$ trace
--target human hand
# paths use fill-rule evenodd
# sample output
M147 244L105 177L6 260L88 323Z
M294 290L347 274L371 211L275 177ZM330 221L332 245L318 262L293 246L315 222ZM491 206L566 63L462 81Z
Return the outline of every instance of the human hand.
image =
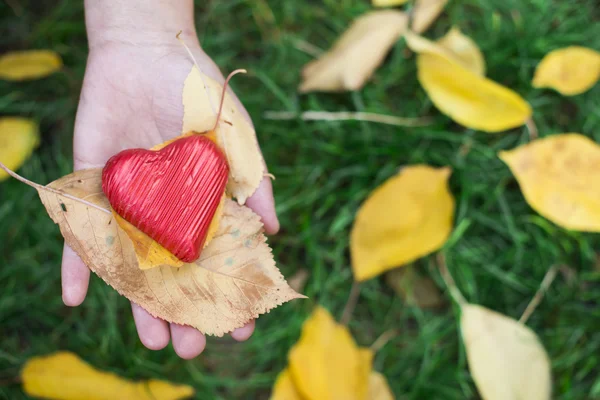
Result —
M183 6L182 13L193 13L192 4L187 0L174 5L161 0L154 4L141 1L144 10L169 4L169 10L159 13L162 23L151 32L128 34L116 23L117 29L106 25L113 10L100 9L102 1L86 1L86 17L90 49L75 125L74 144L74 170L102 167L111 156L127 148L148 148L178 136L182 133L183 108L181 98L184 81L191 68L192 62L188 54L175 38L179 25L168 23L170 19L168 13ZM164 348L171 339L176 353L184 359L194 358L202 352L206 343L206 337L194 328L168 323L152 316L139 306L132 304L133 315L141 342L150 349L157 350ZM87 293L90 271L72 249L65 245L62 264L62 294L64 303L69 306L76 306L82 303ZM270 179L265 178L255 193L245 204L262 217L266 233L275 234L280 226L275 213ZM218 68L200 47L193 26L184 31L183 37L203 72L217 80L225 81ZM232 332L230 336L239 341L248 340L254 329L254 320L245 326ZM137 2L129 0L119 12L119 19ZM95 12L100 12L102 31L94 31L93 26L98 26L94 18ZM142 25L151 23L143 20Z

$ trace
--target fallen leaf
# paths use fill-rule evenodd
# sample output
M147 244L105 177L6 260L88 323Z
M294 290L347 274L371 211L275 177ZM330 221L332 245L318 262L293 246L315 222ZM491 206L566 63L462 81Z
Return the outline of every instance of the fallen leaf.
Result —
M175 268L164 266L140 271L132 242L115 221L101 187L101 169L81 170L51 183L48 187L87 201L90 206L62 195L39 190L40 197L53 221L58 224L67 244L77 253L88 267L122 295L147 310L150 314L170 322L191 326L206 334L220 336L237 328L275 307L293 299L305 297L290 289L275 264L271 251L262 232L262 224L259 217L248 208L229 200L225 202L221 223L212 241L203 251L198 261Z
M292 379L291 374L288 367L279 374L275 383L273 389L270 400L304 400L298 392Z
M230 93L226 93L219 125L215 131L217 143L225 152L230 168L230 174L226 190L241 204L245 204L246 200L255 192L264 176L265 170L264 164L253 127L241 111ZM196 132L200 133L212 130L215 124L216 116L222 93L222 85L207 75L200 71L194 66L184 82L183 97L184 114L183 123L183 133Z
M571 46L552 51L545 56L537 67L532 84L536 88L551 88L566 96L571 96L580 94L585 92L595 85L600 78L600 53L589 48L578 46Z
M6 53L0 57L0 78L12 81L21 81L38 79L43 78L56 72L61 69L63 65L61 57L55 52L50 50L26 50L24 51L16 51Z
M358 211L351 234L350 245L353 272L356 281L363 281L374 277L386 271L406 264L439 249L444 244L452 230L455 202L447 184L451 171L449 167L437 168L425 165L412 165L404 168L373 191Z
M74 400L78 399L97 400L131 399L140 400L175 400L189 398L193 396L195 392L191 386L183 385L177 385L164 381L154 379L142 382L134 382L120 377L115 374L98 370L82 360L75 353L60 351L50 355L32 358L27 361L21 373L24 391L29 396L59 400Z
M411 0L372 0L372 5L375 7L389 7L406 4L406 3L410 1Z
M417 33L422 33L426 31L442 12L449 0L416 0L416 2L412 14L411 30Z
M405 13L394 10L380 10L367 13L357 18L335 43L331 49L316 60L310 62L303 68L302 75L303 79L298 90L303 93L315 91L333 92L360 89L383 61L386 55L391 48L407 29L408 17Z
M438 307L444 304L444 298L433 280L427 277L422 276L413 265L394 269L386 273L386 282L407 304L423 308L433 308Z
M0 161L13 171L18 170L31 155L34 150L39 144L39 136L38 125L33 121L25 118L15 117L4 117L0 119ZM8 178L10 176L4 171L0 169L0 182Z
M475 73L466 67L454 57L446 56L449 51L438 44L429 41L408 31L405 35L409 47L417 53L418 79L432 101L439 110L460 124L469 128L490 132L498 132L517 127L522 125L531 117L532 111L530 105L515 92L488 79Z
M453 27L448 33L437 41L437 44L451 52L462 65L478 75L485 76L485 69L486 69L484 57L477 45L471 38L463 34L458 27Z
M508 165L518 182L527 203L535 210L543 216L558 225L571 230L594 232L600 232L600 174L600 146L590 139L579 133L564 133L538 139L509 151L501 151L498 156Z
M471 374L483 399L488 400L549 400L551 395L551 374L550 363L546 352L535 333L526 326L508 317L478 305L462 304L461 330Z
M395 398L390 388L384 375L376 371L372 371L369 377L369 385L368 394L365 400L394 400Z
M307 269L301 268L293 275L288 279L288 283L291 288L297 292L303 291L305 285L308 279L310 274Z

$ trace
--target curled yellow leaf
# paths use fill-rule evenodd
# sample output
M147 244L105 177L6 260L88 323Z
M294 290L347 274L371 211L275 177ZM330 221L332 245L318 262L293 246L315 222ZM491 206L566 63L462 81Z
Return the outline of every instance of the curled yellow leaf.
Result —
M595 85L600 78L600 53L589 48L578 46L571 46L552 51L545 56L536 69L532 85L537 88L551 88L566 96L570 96L580 94L588 90Z
M5 117L0 119L0 161L10 169L14 171L20 168L23 164L31 155L34 150L39 144L39 136L38 125L33 121L25 118L15 117ZM0 182L10 177L4 170L0 170Z
M411 30L417 33L422 33L426 31L442 12L449 0L416 0L414 9L412 13L413 17L412 16Z
M455 59L461 63L465 67L471 71L479 75L484 76L486 67L484 57L476 43L469 37L463 34L458 27L453 27L448 33L437 41L437 44L441 47L451 52Z
M390 7L395 6L402 5L410 1L411 0L372 0L372 5L375 7Z
M35 357L27 361L21 373L24 392L31 397L61 400L71 400L76 399L99 400L129 399L144 400L176 400L189 398L194 395L194 389L186 385L177 385L158 380L151 380L143 382L134 382L120 377L115 374L98 370L82 360L75 353L60 351L47 356Z
M451 171L449 167L437 168L425 165L415 165L404 168L373 191L358 211L351 234L350 245L354 277L358 281L363 281L374 277L386 271L413 261L438 249L444 244L451 232L453 223L455 202L447 184Z
M48 50L26 50L20 51L10 52L0 56L0 78L13 81L20 81L37 79L45 77L61 69L63 64L61 58L56 52Z
M455 56L448 56L451 52L437 44L429 41L412 33L406 33L407 45L417 54L418 79L432 101L439 110L463 126L488 132L498 132L517 127L522 125L530 118L532 111L530 105L515 92L495 82L477 74L457 60Z
M279 374L275 383L273 389L270 400L303 400L303 399L298 392L293 381L288 367Z
M565 133L542 138L512 150L500 152L499 157L508 165L518 182L527 203L541 215L560 226L569 229L581 231L600 232L600 146L590 139L579 133Z

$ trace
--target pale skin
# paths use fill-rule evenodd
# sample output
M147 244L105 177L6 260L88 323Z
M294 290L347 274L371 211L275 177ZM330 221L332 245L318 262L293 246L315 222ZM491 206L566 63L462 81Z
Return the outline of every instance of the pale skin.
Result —
M90 50L75 124L74 143L74 170L102 167L111 156L126 148L148 148L181 135L183 111L181 100L183 83L192 66L192 60L175 36L182 29L181 37L190 49L203 72L223 82L223 76L217 67L201 48L196 35L192 0L85 0L86 25ZM132 304L132 312L141 342L149 349L160 350L172 342L174 350L181 358L190 359L199 355L205 348L206 336L191 327L168 323L152 316L139 306ZM78 306L83 302L87 293L90 271L69 247L65 246L62 263L62 299L67 306ZM280 227L276 216L270 178L265 177L257 190L245 204L261 216L267 234L275 234ZM256 322L252 321L245 326L230 333L238 341L247 340L253 333Z

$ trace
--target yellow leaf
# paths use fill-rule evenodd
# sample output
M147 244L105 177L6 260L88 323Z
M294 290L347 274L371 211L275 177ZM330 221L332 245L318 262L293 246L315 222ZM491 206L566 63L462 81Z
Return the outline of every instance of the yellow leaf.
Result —
M274 386L273 391L271 395L270 400L303 400L303 399L298 392L293 381L288 367L279 374Z
M97 370L71 352L62 351L46 356L33 358L27 361L21 374L25 393L30 396L60 400L105 400L124 399L147 400L175 400L189 398L194 395L195 391L192 387L185 385L177 385L158 380L151 380L143 382L134 382L120 377L114 374Z
M102 190L102 169L79 170L52 183L47 187L63 192L58 194L39 189L40 197L52 220L57 223L66 242L80 257L87 266L117 291L155 316L167 321L194 327L205 334L220 336L246 324L250 320L290 300L303 297L289 287L275 264L271 250L266 242L260 217L247 207L238 204L229 199L225 201L221 223L213 239L201 253L200 258L194 263L175 268L163 266L145 270L141 270L131 241L115 221L108 202ZM84 204L64 195L86 200L90 204Z
M438 17L444 9L449 0L416 0L415 6L412 14L413 14L411 26L411 30L417 33L424 33Z
M372 0L372 5L375 7L389 7L406 4L406 3L410 1L411 0Z
M365 400L394 400L395 398L387 382L386 378L382 374L375 371L372 371L369 377L369 386L368 395Z
M245 204L246 200L255 192L263 178L265 171L264 164L253 127L243 112L238 108L238 104L230 94L226 93L220 122L215 132L217 143L225 152L230 169L227 191L236 198L239 204ZM222 85L193 66L184 83L183 96L184 113L183 124L183 132L196 132L200 133L212 130L216 120L215 112L218 108L222 93Z
M39 144L39 136L38 125L33 121L28 119L16 117L4 117L0 119L0 161L13 171L19 169L23 164L31 155L33 151ZM10 176L4 171L0 169L0 182L8 178Z
M5 80L18 81L30 80L42 78L52 74L62 68L62 62L61 58L56 52L48 50L25 50L6 53L0 57L0 78Z
M461 329L470 371L483 399L488 400L549 400L551 393L551 373L549 360L545 350L534 332L523 324L496 312L477 305L466 304L462 306Z
M595 232L600 232L600 173L600 146L590 139L578 133L559 134L536 140L512 150L500 152L499 156L509 167L516 178L527 203L540 214L558 225L571 230Z
M463 126L488 132L498 132L517 127L522 125L530 118L532 111L530 105L515 92L471 71L453 57L443 56L440 52L448 53L447 49L439 50L440 46L414 34L407 33L405 37L410 48L419 54L417 59L418 79L432 101L439 110ZM421 44L428 41L427 46Z
M485 60L480 50L475 42L470 38L462 33L459 28L454 27L443 37L437 41L437 44L451 52L462 65L478 75L485 76Z
M400 173L390 178L382 185L374 190L359 209L351 234L350 246L354 276L357 281L363 281L374 277L386 271L413 261L438 249L444 244L452 230L455 203L447 182L452 171L447 167L435 168L425 165L415 165L403 168Z
M289 352L289 369L294 383L298 391L305 400L364 400L367 394L373 354L371 350L358 347L346 327L336 323L328 311L319 306L305 322L303 326L301 338Z
M600 77L600 53L591 49L579 46L572 46L555 50L546 55L537 67L532 84L535 88L552 88L564 95L569 96L580 94L588 90L595 85Z
M417 271L415 266L409 265L409 266L394 269L386 273L386 282L401 298L405 300L406 304L423 308L433 308L441 306L444 302L444 298L433 280L427 277L423 276Z
M383 60L390 49L406 30L408 23L408 18L405 13L394 10L381 10L367 13L357 18L336 42L330 50L317 59L304 66L302 73L303 80L299 87L301 93L315 91L334 92L338 91L357 90L363 86Z

